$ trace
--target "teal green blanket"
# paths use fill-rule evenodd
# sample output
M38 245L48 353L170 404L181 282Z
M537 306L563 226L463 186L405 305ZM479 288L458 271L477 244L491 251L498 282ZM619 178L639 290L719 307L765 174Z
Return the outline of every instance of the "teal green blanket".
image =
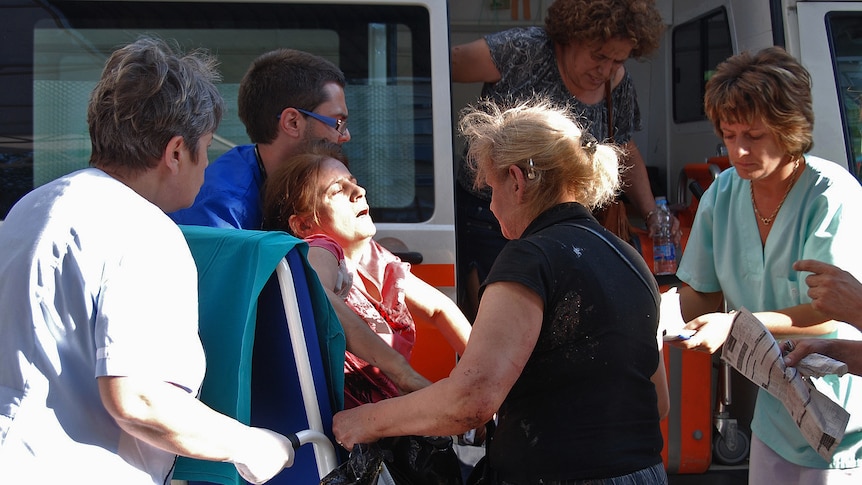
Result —
M250 422L251 357L253 348L258 296L278 264L288 252L295 249L301 252L304 268L290 267L293 272L304 271L308 284L317 330L321 354L326 370L330 401L335 411L342 409L344 380L343 365L346 342L342 328L314 271L306 260L308 247L305 242L282 232L237 230L194 226L180 226L187 240L198 269L200 334L207 354L207 369L200 399L211 407L246 424ZM211 463L217 466L232 465ZM178 463L178 474L182 467Z

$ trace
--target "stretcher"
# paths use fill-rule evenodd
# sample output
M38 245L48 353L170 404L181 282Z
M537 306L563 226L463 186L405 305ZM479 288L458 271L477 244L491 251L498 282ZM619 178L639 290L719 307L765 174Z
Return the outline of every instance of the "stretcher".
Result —
M316 276L306 259L307 247L305 243L284 233L181 226L198 267L200 336L207 356L207 371L199 399L214 409L249 425L271 429L292 438L296 454L294 463L267 483L273 484L316 483L337 465L338 458L331 429L333 413L343 407L343 364L345 345L344 334ZM244 484L232 464L181 458L177 462L173 478L194 483Z
M663 456L668 474L704 473L713 461L723 465L735 465L745 462L750 450L750 439L744 430L737 426L737 420L732 417L730 410L733 401L731 390L731 370L729 365L706 353L683 350L665 345L664 355L671 401L670 415L662 423L665 445ZM680 175L678 199L682 202L675 212L680 222L682 235L681 248L685 247L700 197L720 173L731 166L727 155L708 158L704 163L694 163L686 165ZM652 262L652 245L645 231L640 231L638 235L641 243L643 255L647 262ZM673 278L663 282L659 276L662 292L681 283Z

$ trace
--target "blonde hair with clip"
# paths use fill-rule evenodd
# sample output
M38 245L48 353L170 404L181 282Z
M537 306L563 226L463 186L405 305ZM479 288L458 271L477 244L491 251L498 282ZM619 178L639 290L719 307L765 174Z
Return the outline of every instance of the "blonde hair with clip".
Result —
M469 146L467 156L468 166L476 172L475 183L478 188L484 187L489 174L503 175L512 165L518 166L524 173L528 181L526 200L536 215L556 204L562 195L570 194L580 203L590 209L599 207L614 199L620 190L621 151L614 145L600 143L581 127L566 108L554 106L545 99L524 102L505 109L489 100L463 110L459 127Z

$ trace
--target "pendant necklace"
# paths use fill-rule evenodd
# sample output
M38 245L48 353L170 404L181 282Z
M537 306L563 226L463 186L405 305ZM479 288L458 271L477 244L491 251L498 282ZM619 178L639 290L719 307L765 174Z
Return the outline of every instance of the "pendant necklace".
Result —
M750 194L752 203L756 217L765 225L770 225L773 221L786 199L791 189L794 184L799 165L799 158L796 157L793 170L788 185L782 198L778 205L769 217L763 217L759 211L756 203L753 188L753 184L750 183Z

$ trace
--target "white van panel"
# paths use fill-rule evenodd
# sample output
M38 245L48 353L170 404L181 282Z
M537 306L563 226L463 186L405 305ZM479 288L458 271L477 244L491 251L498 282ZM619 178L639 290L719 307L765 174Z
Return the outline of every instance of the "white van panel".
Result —
M862 11L862 2L799 2L797 6L799 41L799 57L804 66L808 69L812 77L813 91L813 102L816 108L814 135L815 144L811 153L848 167L848 159L843 136L844 131L836 85L835 64L829 42L825 19L826 14L833 11L856 12Z
M176 40L182 48L205 47L217 54L224 80L219 86L228 108L208 157L213 160L232 146L250 142L236 114L237 87L250 62L259 54L280 47L291 47L318 54L338 64L349 78L345 90L350 111L352 141L344 146L353 172L369 192L368 196L381 236L399 239L407 250L421 254L425 264L454 265L453 148L447 4L445 0L328 0L313 2L298 0L265 0L248 3L238 11L233 0L173 0L170 5L146 0L95 0L88 2L18 0L15 6L0 5L0 25L10 38L0 59L0 69L15 73L0 80L1 92L20 94L0 104L0 194L4 195L1 216L26 191L86 165L90 149L86 123L86 103L105 58L114 47L144 32ZM25 161L17 165L9 162L12 156Z

